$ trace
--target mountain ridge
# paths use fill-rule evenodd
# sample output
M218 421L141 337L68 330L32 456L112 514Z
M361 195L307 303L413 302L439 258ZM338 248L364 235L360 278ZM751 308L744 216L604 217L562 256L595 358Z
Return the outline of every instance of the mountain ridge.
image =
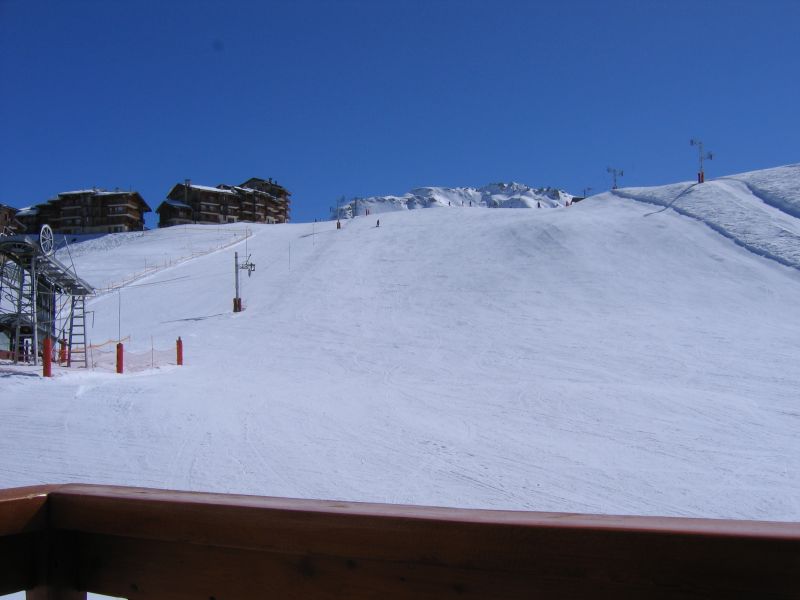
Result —
M362 198L355 198L331 210L331 218L349 219L359 215L364 215L369 208L369 214L426 208L451 207L522 208L553 208L565 206L573 200L575 196L561 189L550 187L535 188L518 182L497 182L478 187L456 187L426 186L415 188L402 195L381 195Z

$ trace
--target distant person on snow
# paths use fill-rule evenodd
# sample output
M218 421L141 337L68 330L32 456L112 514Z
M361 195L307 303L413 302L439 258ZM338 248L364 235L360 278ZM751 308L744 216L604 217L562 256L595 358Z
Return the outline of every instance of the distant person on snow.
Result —
M380 227L380 221L378 218L376 225L376 227Z

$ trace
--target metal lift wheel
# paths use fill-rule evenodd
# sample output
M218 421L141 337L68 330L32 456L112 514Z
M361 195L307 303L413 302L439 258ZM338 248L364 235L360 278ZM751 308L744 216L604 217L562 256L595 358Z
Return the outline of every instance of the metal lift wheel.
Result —
M52 230L49 225L45 224L41 228L39 236L39 244L42 252L46 255L52 254L54 247L54 235Z

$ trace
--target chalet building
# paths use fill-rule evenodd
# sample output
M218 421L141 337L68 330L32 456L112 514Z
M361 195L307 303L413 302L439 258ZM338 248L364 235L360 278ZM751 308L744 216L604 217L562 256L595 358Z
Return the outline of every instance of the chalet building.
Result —
M24 229L23 225L17 220L16 216L18 212L18 209L5 205L0 204L0 235L11 235L22 232Z
M57 197L35 206L20 210L17 214L17 218L29 233L38 232L42 224L47 224L57 233L71 234L94 233L110 233L130 231L139 231L144 229L144 214L152 210L137 191L110 191L99 189L91 189L59 193Z
M276 220L276 222L288 222L290 219L290 199L291 193L271 178L267 180L256 178L250 178L240 186L240 188L260 191L269 194L275 198L278 202L273 206L268 208L274 209L272 215Z
M271 180L253 178L238 186L234 186L223 184L213 187L194 184L189 180L181 184L176 184L167 195L167 199L156 209L159 215L159 228L192 223L213 224L243 222L266 223L283 223L289 220L290 193L284 188Z

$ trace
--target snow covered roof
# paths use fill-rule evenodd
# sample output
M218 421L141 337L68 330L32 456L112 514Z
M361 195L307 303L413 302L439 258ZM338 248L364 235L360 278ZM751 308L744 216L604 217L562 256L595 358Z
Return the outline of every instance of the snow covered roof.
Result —
M32 207L28 207L24 207L19 209L16 216L30 216L38 214L39 211L37 207Z
M222 189L215 187L200 185L191 183L189 187L200 190L213 192L225 194L233 194L236 193L229 189Z
M76 195L91 194L97 193L100 190L92 189L86 189L82 190L77 190L62 192L58 193L58 196Z
M229 189L223 189L216 187L207 186L189 183L188 186L184 183L178 183L173 186L167 194L167 198L176 199L183 199L186 187L203 192L208 192L223 195L235 195L235 192Z
M76 190L57 193L59 197L73 195L80 195L89 194L101 196L110 195L118 195L137 194L139 193L131 190L109 190L94 188L95 189Z
M267 196L267 197L275 199L276 197L268 192L261 190L246 187L238 186L234 186L234 189L242 193L251 194L259 194Z

